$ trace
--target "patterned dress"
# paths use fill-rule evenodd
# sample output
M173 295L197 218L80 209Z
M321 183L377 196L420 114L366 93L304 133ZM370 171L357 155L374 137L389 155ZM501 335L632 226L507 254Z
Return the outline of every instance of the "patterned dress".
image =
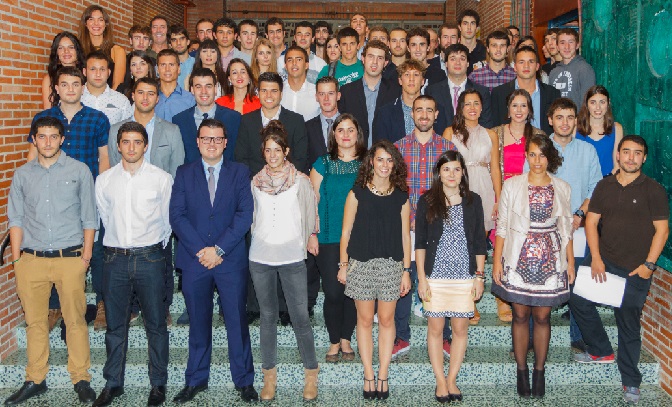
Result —
M560 235L557 228L557 218L551 217L554 198L554 190L552 184L545 186L536 186L528 185L528 193L530 208L530 228L523 244L516 269L512 269L503 261L504 275L502 279L502 286L493 285L493 293L505 301L532 306L557 306L569 301L569 289L566 270L562 270L560 257L561 243Z
M428 280L432 294L432 299L441 294L440 291L431 284L437 280L453 280L450 282L462 286L467 286L467 290L470 294L473 283L473 277L469 272L469 256L466 237L464 227L463 208L462 204L449 207L449 216L443 223L443 230L438 245L434 264L434 268ZM460 312L452 310L440 311L431 311L423 310L424 317L446 317L469 318L474 316L474 312Z

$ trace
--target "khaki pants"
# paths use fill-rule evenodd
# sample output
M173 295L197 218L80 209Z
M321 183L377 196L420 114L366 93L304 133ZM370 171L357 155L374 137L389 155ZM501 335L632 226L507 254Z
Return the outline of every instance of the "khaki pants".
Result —
M27 343L27 352L26 381L32 381L38 384L45 380L49 367L48 363L49 351L48 305L52 284L56 286L60 299L62 313L67 329L68 369L73 385L82 380L90 382L91 376L88 372L90 365L90 351L88 329L85 319L86 306L85 287L85 274L88 266L82 261L81 257L68 257L46 258L23 253L20 259L14 266L18 294L25 314Z

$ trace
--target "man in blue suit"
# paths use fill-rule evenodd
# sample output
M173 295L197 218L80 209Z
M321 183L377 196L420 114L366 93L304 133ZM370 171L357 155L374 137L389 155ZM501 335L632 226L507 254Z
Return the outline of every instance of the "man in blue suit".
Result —
M219 292L226 323L230 366L232 379L243 400L249 402L258 400L258 395L253 386L254 371L248 325L246 319L246 299L248 275L248 256L244 237L252 223L254 206L250 186L250 171L245 165L233 162L223 157L227 142L225 126L217 120L208 118L202 121L198 130L197 143L202 159L178 167L170 203L170 224L178 239L176 265L183 270L183 291L187 310L190 316L189 337L189 355L185 376L185 386L173 400L178 403L185 403L193 399L197 393L207 389L212 348L212 327L213 291L215 286Z
M208 68L197 68L192 71L189 83L191 92L195 95L196 105L189 108L173 116L172 122L178 126L184 143L185 157L184 163L200 161L201 157L196 141L198 127L205 118L215 118L224 124L227 138L227 146L224 152L224 158L230 161L234 161L234 151L241 119L240 112L215 104L216 90L216 75Z

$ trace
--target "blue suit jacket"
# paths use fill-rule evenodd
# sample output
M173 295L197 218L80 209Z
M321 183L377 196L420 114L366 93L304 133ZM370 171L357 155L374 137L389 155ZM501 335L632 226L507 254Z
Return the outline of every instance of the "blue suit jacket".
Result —
M172 122L178 126L184 143L185 157L184 163L188 163L201 160L201 155L196 143L197 131L194 116L196 105L177 114L172 118ZM234 152L241 120L241 114L234 110L218 105L216 105L215 118L223 123L226 129L227 141L227 145L224 154L224 158L231 161L235 161L234 156Z
M393 143L401 139L406 136L404 116L401 97L399 97L393 102L376 109L374 117L372 133L372 139L373 143L382 139L386 139ZM433 126L434 130L438 135L442 135L447 125L447 123L443 107L437 103L438 117Z
M225 252L223 263L216 267L215 271L234 272L246 272L248 267L248 255L245 243L245 235L252 224L254 205L251 190L249 169L245 165L224 159L216 190L214 205L210 204L207 182L201 159L178 167L173 186L169 214L171 227L178 238L178 245L176 253L176 266L186 271L200 271L206 269L199 262L195 254L203 248L217 245Z

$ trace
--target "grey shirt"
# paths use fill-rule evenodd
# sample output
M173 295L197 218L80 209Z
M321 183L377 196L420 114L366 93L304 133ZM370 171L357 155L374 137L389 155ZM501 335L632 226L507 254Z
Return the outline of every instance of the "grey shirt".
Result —
M376 107L376 102L379 91L380 85L382 81L382 77L375 86L373 90L370 89L364 80L362 80L362 84L364 91L365 98L368 117L368 121L369 129L373 129L373 120ZM369 143L368 147L371 147L372 142L372 138L369 136Z
M86 165L68 156L62 149L56 163L47 168L40 165L37 158L27 163L16 170L11 184L7 209L9 227L20 227L23 231L23 238L21 248L29 248L35 250L57 250L83 244L84 229L98 229L99 222L96 207L93 176Z

